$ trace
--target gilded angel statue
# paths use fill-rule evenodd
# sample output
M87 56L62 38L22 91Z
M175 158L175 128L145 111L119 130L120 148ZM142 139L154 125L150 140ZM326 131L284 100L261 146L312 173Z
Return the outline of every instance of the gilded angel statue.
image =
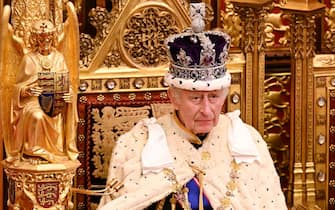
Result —
M0 105L1 123L1 136L4 142L6 154L6 160L10 162L26 160L34 160L51 163L69 160L76 160L78 152L76 146L76 133L78 120L76 103L77 99L79 60L79 29L76 15L72 2L67 2L67 20L63 23L64 29L59 39L57 37L56 26L49 20L45 19L34 21L31 27L29 40L30 44L29 49L23 44L22 40L14 34L12 26L9 22L10 6L5 6L1 25L0 56L2 86L0 86L1 101Z

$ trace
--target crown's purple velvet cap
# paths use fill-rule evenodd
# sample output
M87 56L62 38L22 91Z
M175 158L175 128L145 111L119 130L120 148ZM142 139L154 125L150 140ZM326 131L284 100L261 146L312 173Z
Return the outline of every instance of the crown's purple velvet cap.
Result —
M180 35L175 37L172 41L167 42L167 43L173 63L178 64L179 62L177 57L181 49L185 51L187 56L190 56L192 60L189 66L196 66L201 67L200 59L200 55L203 48L199 39L198 36L193 36L191 35L181 36ZM213 49L215 52L215 58L209 58L215 61L210 60L212 66L216 66L224 64L219 56L224 51L224 53L228 53L227 50L229 50L230 43L230 39L226 36L222 35L223 33L208 32L204 32L205 36L209 38L209 39L214 45ZM195 43L192 38L197 40Z

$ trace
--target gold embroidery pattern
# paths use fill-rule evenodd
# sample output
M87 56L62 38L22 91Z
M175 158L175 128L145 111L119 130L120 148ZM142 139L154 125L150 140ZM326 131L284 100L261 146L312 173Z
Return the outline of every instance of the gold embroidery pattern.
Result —
M211 154L207 151L203 151L205 152L202 152L201 156L202 160L210 160L211 158Z
M186 187L179 184L176 178L176 176L172 169L164 168L164 172L167 177L167 178L173 185L173 191L174 193L170 200L172 210L176 208L176 205L177 201L179 202L184 210L192 210L190 205L188 201L188 190Z
M239 168L240 170L240 165L235 162L235 160L232 160L230 167L231 169L230 176L231 180L228 182L226 186L227 190L225 195L221 200L221 206L217 209L219 210L231 209L231 199L234 195L234 193L237 189L238 186L237 181L239 177L238 174Z

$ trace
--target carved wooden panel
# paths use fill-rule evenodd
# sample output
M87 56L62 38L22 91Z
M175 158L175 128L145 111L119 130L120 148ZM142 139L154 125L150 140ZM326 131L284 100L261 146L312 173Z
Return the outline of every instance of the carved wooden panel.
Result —
M150 91L152 92L122 93L106 93L80 94L78 98L79 125L78 128L78 139L77 143L79 151L79 160L81 164L77 171L75 186L79 188L92 189L99 189L104 188L108 171L110 155L113 148L118 137L127 131L137 123L142 118L163 115L171 110L167 96L166 91ZM84 210L95 209L99 201L99 197L93 196L86 196L78 194L74 196L75 198L75 207L79 210Z

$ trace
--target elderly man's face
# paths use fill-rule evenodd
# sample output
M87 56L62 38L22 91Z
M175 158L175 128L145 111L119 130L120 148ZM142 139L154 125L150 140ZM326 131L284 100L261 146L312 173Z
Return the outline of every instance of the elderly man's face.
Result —
M217 125L219 116L226 97L226 90L202 91L192 91L180 89L173 88L169 90L169 95L172 103L175 109L178 110L178 116L183 125L195 134L201 134L208 133L211 129Z

